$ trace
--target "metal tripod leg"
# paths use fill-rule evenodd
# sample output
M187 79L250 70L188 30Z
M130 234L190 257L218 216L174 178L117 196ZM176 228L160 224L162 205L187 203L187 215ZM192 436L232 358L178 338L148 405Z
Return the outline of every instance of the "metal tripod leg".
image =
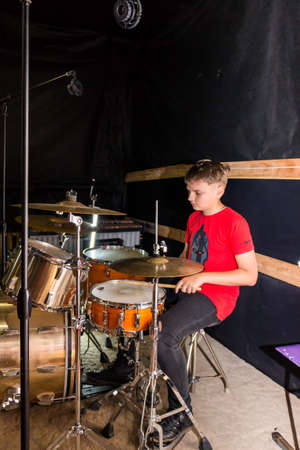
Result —
M76 284L75 307L76 316L74 322L74 328L76 337L75 340L75 388L75 424L65 432L60 435L53 443L48 446L47 450L53 450L61 447L64 441L72 438L76 438L76 450L80 450L80 440L84 437L92 441L101 447L101 438L93 431L87 427L81 424L81 410L80 406L81 396L81 381L80 358L80 340L84 322L84 318L81 314L80 307L80 278L82 266L80 256L80 229L82 222L82 218L69 213L69 222L74 224L77 228L76 245L76 258L73 270L76 271Z
M204 450L213 450L209 442L200 430L199 425L191 411L186 404L183 399L176 387L169 377L161 371L158 371L157 378L160 377L167 383L175 395L177 399L181 406L172 411L155 417L155 422L159 422L165 418L171 416L180 412L184 411L191 423L191 426L186 428L183 432L179 434L177 438L170 444L164 447L162 440L162 436L159 432L160 437L159 441L159 450L165 450L174 448L181 440L188 431L192 430L195 434L199 441L199 449ZM157 426L154 423L151 425L159 431Z
M131 397L136 391L137 386L139 382L143 377L145 373L145 371L140 372L139 350L140 344L139 340L135 340L135 350L134 355L135 371L135 375L134 379L107 393L99 400L94 401L89 408L94 410L98 410L101 407L110 399L118 401L118 410L114 413L113 413L108 422L102 431L102 435L107 438L111 438L114 434L113 424L117 419L124 408L127 406L131 407L133 410L139 414L141 414L141 409Z
M228 390L228 381L225 373L210 343L207 337L204 328L200 330L195 332L191 335L189 344L189 349L186 355L187 359L187 370L189 375L190 383L190 391L193 392L195 391L195 383L200 381L202 379L216 377L220 377L223 383L225 392L229 391ZM197 348L203 353L205 357L216 372L216 375L198 376L196 375L197 359ZM203 339L208 349L213 360L213 363L201 347L199 343L200 339Z

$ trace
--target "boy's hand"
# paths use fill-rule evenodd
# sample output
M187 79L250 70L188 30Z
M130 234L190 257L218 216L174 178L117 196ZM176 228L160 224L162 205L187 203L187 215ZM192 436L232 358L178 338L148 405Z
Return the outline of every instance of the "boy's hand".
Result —
M177 284L175 290L176 294L180 289L182 292L189 293L194 293L200 290L201 290L201 286L204 282L205 284L204 278L204 274L200 273L202 274L197 274L185 277L180 280Z

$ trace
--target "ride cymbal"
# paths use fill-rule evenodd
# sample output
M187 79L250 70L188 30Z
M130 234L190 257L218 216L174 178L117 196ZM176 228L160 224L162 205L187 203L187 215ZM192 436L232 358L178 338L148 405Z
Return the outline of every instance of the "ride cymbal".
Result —
M201 272L204 267L202 264L183 258L169 257L155 257L133 258L124 260L112 264L111 268L117 271L131 275L156 278L169 277L182 277L195 274Z
M63 233L70 234L77 234L77 229L75 225L69 222L67 218L57 216L43 215L29 215L29 227L32 231L47 232ZM83 221L81 225L80 234L86 234L97 230L97 226L95 226L87 222ZM20 224L22 223L22 216L18 216L14 219Z
M35 209L48 211L61 212L71 213L75 214L108 215L127 215L124 213L107 209L104 209L96 207L88 207L80 202L68 200L65 200L60 202L52 204L50 203L29 203L28 206L29 209ZM21 204L11 205L17 207L21 207Z

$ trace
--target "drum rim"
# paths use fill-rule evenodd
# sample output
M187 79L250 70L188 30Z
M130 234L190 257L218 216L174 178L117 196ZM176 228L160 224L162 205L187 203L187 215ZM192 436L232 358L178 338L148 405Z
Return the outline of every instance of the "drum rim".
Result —
M51 244L47 242L37 240L33 239L29 239L28 241L29 253L31 252L34 256L39 256L45 259L51 263L58 265L65 265L70 262L73 256L72 254ZM65 258L57 256L58 257L54 256L48 254L44 251L34 246L34 242L35 243L43 244L46 247L52 248L60 251L66 255L66 257Z
M108 306L113 309L125 309L123 310L130 309L128 310L149 309L152 305L152 301L146 302L142 304L126 303L120 303L114 302L116 303L110 304L111 300L107 300L97 299L96 297L92 296L95 300L91 299L92 303L96 303L97 305L104 306ZM160 302L159 305L164 302Z
M120 336L120 332L116 329L110 329L97 324L93 321L94 324L100 332L110 335L115 336ZM139 333L144 331L146 330L123 330L122 328L121 335L123 336L130 337L134 337Z
M133 250L135 251L143 257L145 257L149 255L147 251L143 249L138 249L134 247L118 245L101 245L103 246L91 247L84 249L82 253L87 260L93 262L97 264L110 265L115 263L120 260L111 261L106 259L99 259L93 258L87 255L86 253L91 250L95 250L100 249L104 250L125 249L125 251L129 250Z

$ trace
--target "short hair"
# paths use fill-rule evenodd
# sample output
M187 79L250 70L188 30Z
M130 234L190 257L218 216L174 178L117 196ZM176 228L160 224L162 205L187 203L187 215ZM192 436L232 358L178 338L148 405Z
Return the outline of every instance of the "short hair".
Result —
M186 183L197 180L202 180L208 183L208 184L219 183L226 187L228 179L230 168L228 164L208 159L201 159L196 162L188 171L185 176L184 180Z

